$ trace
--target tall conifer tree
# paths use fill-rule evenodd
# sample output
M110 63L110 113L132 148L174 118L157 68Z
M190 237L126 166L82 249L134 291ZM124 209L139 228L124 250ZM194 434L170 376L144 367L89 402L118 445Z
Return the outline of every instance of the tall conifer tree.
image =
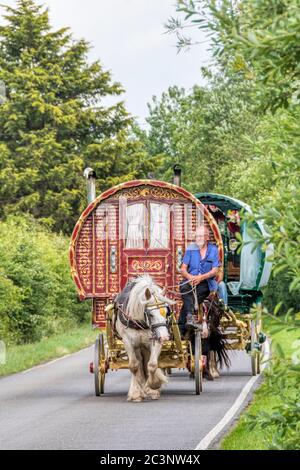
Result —
M84 184L82 173L86 165L93 166L99 176L98 191L102 190L116 183L129 179L143 176L152 170L151 162L146 160L138 142L130 137L129 132L131 120L122 101L109 107L104 105L102 98L122 94L121 84L112 82L110 72L103 70L100 61L89 63L88 58L89 44L84 40L74 40L68 27L53 31L49 22L48 10L31 0L18 0L16 8L4 7L4 24L0 28L0 83L5 84L6 97L0 101L0 216L13 212L29 212L55 229L70 232L79 213L85 205Z

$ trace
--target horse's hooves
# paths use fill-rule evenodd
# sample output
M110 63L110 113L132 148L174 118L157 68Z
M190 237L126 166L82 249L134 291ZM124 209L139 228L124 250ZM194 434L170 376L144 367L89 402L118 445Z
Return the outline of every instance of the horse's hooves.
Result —
M147 397L153 400L158 400L160 397L160 391L158 390L151 390L151 392L148 392Z
M214 379L213 375L211 373L205 372L203 375L204 378L210 381L213 381Z
M139 396L140 397L136 397L134 398L129 396L127 399L128 402L132 401L133 402L141 402L143 399L143 397Z
M153 400L158 400L160 398L160 394L156 394L158 395L152 395L149 397Z

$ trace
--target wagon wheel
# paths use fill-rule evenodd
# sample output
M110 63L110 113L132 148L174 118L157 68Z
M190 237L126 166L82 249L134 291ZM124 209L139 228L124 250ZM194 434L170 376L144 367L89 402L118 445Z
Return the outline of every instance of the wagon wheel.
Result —
M261 356L260 352L256 349L256 345L258 344L258 331L257 333L258 326L256 321L255 320L251 320L251 361L252 375L254 376L260 373Z
M203 381L202 360L202 353L201 334L198 330L195 334L195 343L194 364L194 371L195 381L196 395L199 395L203 388Z
M260 350L259 353L257 355L257 373L260 374L261 370L261 362L262 354ZM258 339L260 331L261 333L262 327L262 323L261 319L257 322L256 332L257 338L257 340L259 343Z
M257 355L257 374L260 374L261 372L261 355L260 351Z
M95 396L99 396L104 393L105 375L105 357L104 338L102 332L95 341L94 358L94 368L95 390Z

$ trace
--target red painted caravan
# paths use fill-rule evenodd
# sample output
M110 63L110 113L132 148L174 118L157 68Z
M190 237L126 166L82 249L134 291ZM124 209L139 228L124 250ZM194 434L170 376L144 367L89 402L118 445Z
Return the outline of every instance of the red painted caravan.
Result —
M95 197L94 184L90 188L90 203L81 215L73 231L70 247L70 260L72 274L80 300L93 299L93 326L101 330L95 345L95 358L89 369L94 373L95 383L95 392L98 396L104 393L104 384L107 371L130 367L128 355L123 343L115 332L114 325L116 306L112 302L128 281L145 273L149 274L159 286L167 288L168 296L178 298L182 259L187 246L194 241L196 228L204 224L209 228L211 241L217 245L220 259L223 263L223 244L217 223L203 204L187 191L179 186L156 180L135 180L118 185ZM166 320L170 334L170 339L164 343L159 358L159 367L169 372L173 368L187 368L194 378L196 394L200 393L202 389L203 358L201 354L201 337L200 330L196 333L193 348L190 340L181 338L177 321L181 304L180 298ZM86 173L89 189L89 175L94 176L92 169L87 169ZM222 268L218 276L222 277Z
M93 326L105 328L105 305L111 301L117 293L121 291L128 280L141 274L148 273L162 286L169 287L178 285L181 278L180 267L183 255L188 244L194 241L196 226L204 223L210 228L211 239L218 247L220 260L223 261L223 244L217 223L203 204L190 193L181 187L161 181L151 180L136 180L121 184L110 189L93 200L81 215L73 231L70 248L70 258L72 274L81 300L93 298ZM176 310L180 308L179 302Z

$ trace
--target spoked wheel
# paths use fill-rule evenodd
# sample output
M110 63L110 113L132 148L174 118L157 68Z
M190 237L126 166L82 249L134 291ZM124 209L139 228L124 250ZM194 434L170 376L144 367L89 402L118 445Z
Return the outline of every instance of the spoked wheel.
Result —
M95 395L98 396L104 394L105 374L105 358L104 337L101 332L95 342L94 357L94 369L95 391Z
M263 355L262 351L260 350L257 356L257 373L260 374L261 372L261 362ZM257 338L258 343L262 343L259 340L259 336L262 331L262 321L263 320L259 319L256 330Z
M198 330L195 334L195 343L194 364L194 371L195 383L196 395L198 395L202 392L203 386L203 380L202 359L202 353L201 334Z
M261 355L260 351L257 355L257 374L260 374L261 370Z
M254 376L260 373L260 366L261 356L260 352L256 349L256 345L258 344L257 325L255 320L251 320L251 363L252 375Z

